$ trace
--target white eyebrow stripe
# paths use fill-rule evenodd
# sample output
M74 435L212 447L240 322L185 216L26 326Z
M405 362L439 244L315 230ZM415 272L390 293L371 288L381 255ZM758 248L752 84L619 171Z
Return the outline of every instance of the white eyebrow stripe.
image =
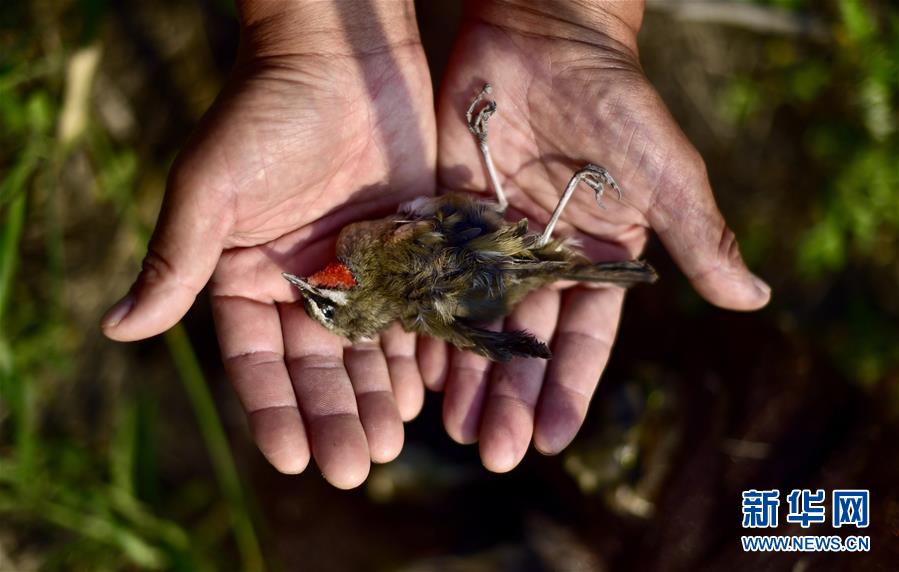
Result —
M323 297L333 302L338 305L345 305L348 301L348 296L346 292L341 290L320 289L318 293Z

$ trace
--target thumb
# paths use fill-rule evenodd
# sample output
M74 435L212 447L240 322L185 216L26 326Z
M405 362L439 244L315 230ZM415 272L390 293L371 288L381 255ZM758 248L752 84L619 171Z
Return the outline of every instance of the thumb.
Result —
M692 156L676 174L667 176L667 184L659 186L648 210L648 219L667 250L698 292L708 301L720 307L735 310L754 310L765 306L770 298L771 288L761 279L749 271L742 258L735 235L728 227L715 202L704 164L695 149L689 147Z
M159 217L138 277L127 294L107 311L101 320L101 328L106 336L116 341L133 341L159 334L176 324L190 308L198 294L208 281L221 255L225 236L231 231L230 202L217 193L198 188L187 189L186 185L170 182Z

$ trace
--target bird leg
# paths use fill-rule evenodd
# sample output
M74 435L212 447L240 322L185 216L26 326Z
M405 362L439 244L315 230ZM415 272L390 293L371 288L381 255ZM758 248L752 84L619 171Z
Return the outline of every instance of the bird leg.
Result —
M602 195L604 191L604 185L608 185L617 192L620 201L623 194L615 181L605 168L591 164L589 164L575 173L569 182L546 227L537 244L537 248L545 246L550 240L552 232L560 217L563 210L578 184L582 181L594 190L597 202L602 209L606 208L602 200Z
M492 188L495 193L500 212L505 212L508 203L493 162L487 141L487 123L491 116L496 112L497 106L495 101L490 100L475 114L475 108L492 90L491 84L485 84L482 89L468 107L466 115L470 131L477 139L480 150L483 157Z

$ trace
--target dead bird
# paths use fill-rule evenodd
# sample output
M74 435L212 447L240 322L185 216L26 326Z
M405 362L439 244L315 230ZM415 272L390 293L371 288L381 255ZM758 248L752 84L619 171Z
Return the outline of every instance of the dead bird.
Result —
M496 102L487 101L477 114L474 109L492 91L488 83L471 103L466 114L470 129L478 141L497 201L487 202L465 194L448 194L437 197L423 197L401 206L397 214L378 220L358 222L344 227L337 240L336 261L305 279L287 273L283 276L302 292L307 314L333 332L354 341L375 336L398 319L405 330L442 339L496 361L508 361L514 356L551 358L549 347L526 331L493 332L482 325L508 314L530 291L560 280L611 284L623 287L656 281L657 273L644 261L592 263L572 240L551 237L553 230L568 200L581 181L593 189L601 208L604 188L609 186L621 196L620 189L606 169L590 164L574 173L542 234L529 233L527 218L512 224L504 219L507 202L497 176L487 144L487 122L496 110Z

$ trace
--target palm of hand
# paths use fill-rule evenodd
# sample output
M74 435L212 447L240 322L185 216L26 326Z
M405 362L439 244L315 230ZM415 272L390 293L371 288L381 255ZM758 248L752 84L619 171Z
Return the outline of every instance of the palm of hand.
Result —
M312 454L330 483L351 488L366 479L370 462L393 459L404 442L401 420L413 417L422 405L422 381L435 390L445 386L444 419L449 434L461 443L480 439L483 462L491 470L509 470L520 461L532 439L541 452L556 453L568 444L584 419L588 402L607 360L621 310L621 289L546 289L533 293L506 321L506 328L526 329L553 344L554 360L516 360L495 368L475 354L451 351L441 342L412 336L395 327L375 341L351 347L311 321L295 302L299 297L279 273L309 274L329 261L337 232L349 222L395 211L397 203L434 191L436 140L428 71L420 46L411 45L386 53L317 62L312 58L265 59L240 68L173 170L160 218L140 277L129 294L104 316L103 330L113 339L134 340L160 333L181 318L210 277L216 325L226 368L247 413L259 448L281 472L302 472ZM675 124L629 54L576 42L527 36L474 21L462 33L441 92L438 183L443 189L482 190L488 188L479 155L461 115L483 81L493 81L500 110L490 129L490 144L515 215L545 222L573 171L589 161L606 166L625 191L624 201L607 197L608 211L599 210L589 193L577 192L556 231L579 236L595 260L633 258L643 248L650 225L705 298L721 306L748 310L765 304L768 295L746 270L712 198L702 161Z
M386 69L397 62L375 62L364 74L352 60L342 77L329 68L327 76L313 64L292 65L292 70L268 62L258 65L225 96L206 123L197 144L190 147L175 173L190 172L199 187L199 181L215 181L230 208L231 229L224 238L224 251L213 278L214 294L271 302L296 301L296 293L274 269L307 274L328 262L327 246L346 223L395 209L399 203L433 191L433 160L434 134L427 101L411 102L409 81L428 81L427 70L417 69L419 61L408 62L404 76L394 69ZM374 97L369 84L376 81L385 83ZM262 272L263 264L271 264L273 272Z
M319 235L332 228L330 219L359 218L432 190L432 154L434 136L428 100L412 101L410 91L429 84L427 70L414 54L401 63L388 57L371 56L371 62L352 59L336 66L332 59L282 62L269 60L242 66L179 161L173 174L174 182L207 194L218 192L230 209L231 230L226 236L225 248L254 246L270 242L317 222Z
M624 191L623 201L606 195L607 210L599 209L587 187L577 190L556 232L576 236L594 260L627 259L640 255L652 225L680 264L697 278L740 257L710 195L694 191L709 187L701 159L674 123L657 94L644 78L635 57L626 51L524 35L475 21L462 30L444 81L438 109L438 185L445 189L482 191L489 188L482 162L461 112L484 82L491 82L498 111L490 123L488 141L514 217L525 216L538 223L547 221L572 173L590 161L606 167ZM479 440L483 463L492 470L507 471L519 463L531 442L543 453L557 453L568 445L585 418L588 403L608 359L624 299L623 290L576 287L561 291L548 289L534 293L506 319L505 329L526 329L551 342L554 358L549 362L522 360L493 365L480 357L430 345L420 349L423 380L434 389L445 388L444 422L451 437L463 443ZM728 305L726 294L734 284L697 284L703 293L721 305ZM685 232L666 233L669 221L681 212L694 213ZM684 255L701 244L703 252L715 248L722 258L686 259Z
M117 339L152 335L177 321L209 278L214 316L225 367L248 414L254 437L266 457L282 472L302 472L312 453L325 476L338 487L354 487L366 478L371 460L385 462L398 454L403 442L402 420L415 416L423 399L423 387L414 358L415 338L396 328L385 333L382 340L345 349L343 341L311 321L296 302L300 297L280 275L285 271L306 276L330 261L337 233L348 222L395 210L398 203L434 191L435 137L431 99L429 74L419 46L384 54L323 61L257 61L240 68L173 169L162 214L140 278L132 293L137 299L136 309L114 328ZM145 311L147 297L165 297L154 313Z
M303 471L311 451L324 475L337 486L354 486L366 478L370 460L385 462L398 455L403 443L402 420L416 416L423 399L422 383L414 363L415 338L394 327L378 341L345 348L345 342L313 323L296 303L297 293L279 276L282 270L306 276L329 261L337 233L346 223L396 208L398 203L433 191L434 131L429 99L412 100L409 93L427 91L430 77L419 58L401 69L367 69L367 75L357 73L347 85L334 84L331 70L329 84L304 105L291 101L289 113L298 113L290 123L277 118L260 138L265 143L261 153L251 154L242 172L249 182L246 195L238 199L234 234L214 273L212 290L217 327L227 370L249 416L258 445L276 467L287 472ZM240 106L255 129L266 130L266 122L253 114L253 103ZM287 90L303 85L312 93L321 76L299 81L294 77ZM275 86L275 104L284 102L284 94ZM377 93L371 93L372 83L379 83Z

